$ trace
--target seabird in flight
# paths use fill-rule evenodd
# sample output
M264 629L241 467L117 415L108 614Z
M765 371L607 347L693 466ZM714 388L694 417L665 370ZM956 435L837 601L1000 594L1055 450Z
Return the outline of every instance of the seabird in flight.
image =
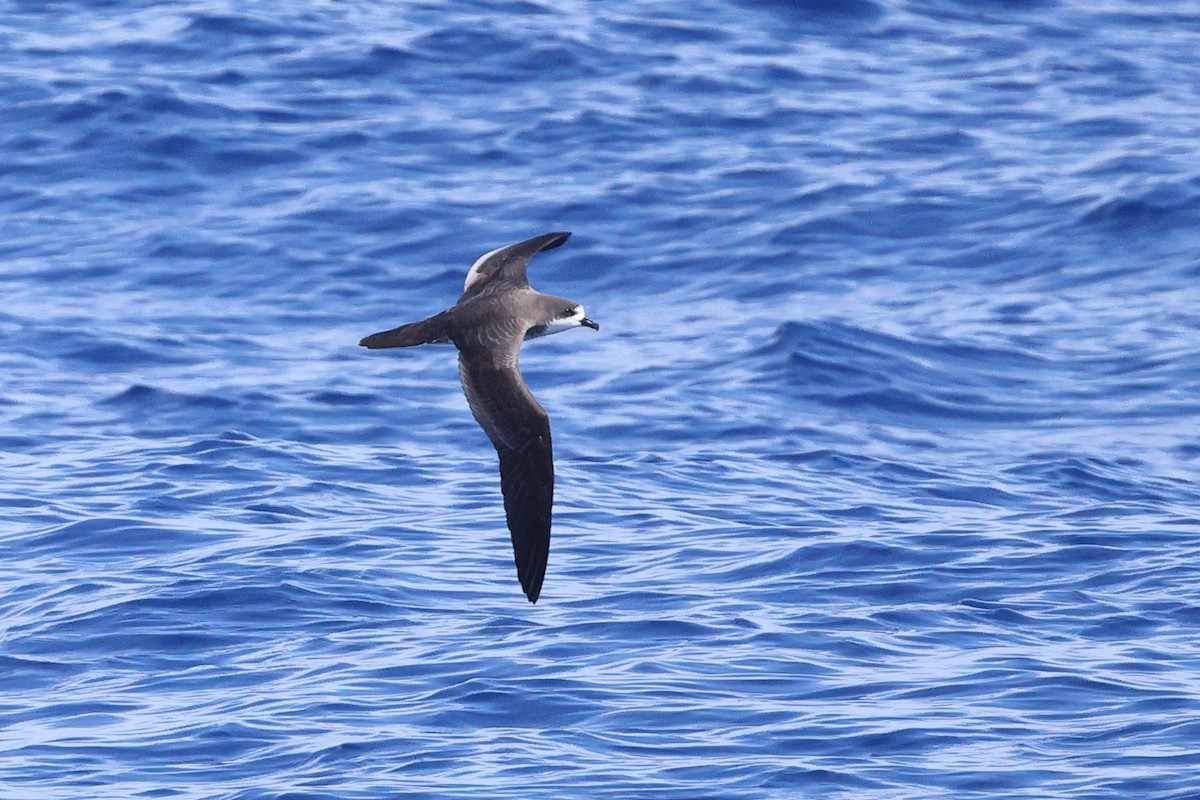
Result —
M599 325L587 317L581 304L532 290L527 278L527 264L536 253L558 247L568 239L570 232L553 232L497 249L480 257L467 272L463 294L454 306L422 321L367 336L359 344L370 349L406 347L429 343L453 343L458 349L461 382L472 413L498 451L502 493L519 579L530 603L538 600L546 569L550 537L554 477L550 428L547 414L526 386L517 366L522 341L584 326L598 330Z

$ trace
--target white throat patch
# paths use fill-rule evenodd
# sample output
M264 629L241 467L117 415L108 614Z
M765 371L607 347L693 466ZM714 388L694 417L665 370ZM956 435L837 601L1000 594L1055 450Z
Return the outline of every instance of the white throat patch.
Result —
M577 306L570 316L556 319L530 329L525 336L526 339L538 338L582 326L582 321L586 316L583 306Z

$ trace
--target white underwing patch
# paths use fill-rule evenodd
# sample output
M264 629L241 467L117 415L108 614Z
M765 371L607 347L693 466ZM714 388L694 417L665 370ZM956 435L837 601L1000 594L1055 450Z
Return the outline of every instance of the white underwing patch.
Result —
M493 256L505 248L501 247L491 251L479 257L474 263L467 273L464 285L464 291L469 290L472 285L485 276L481 269L486 262Z

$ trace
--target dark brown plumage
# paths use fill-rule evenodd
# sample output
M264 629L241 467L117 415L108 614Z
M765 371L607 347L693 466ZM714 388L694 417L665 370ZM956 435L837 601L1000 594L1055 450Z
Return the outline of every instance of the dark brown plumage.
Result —
M359 344L372 349L414 346L429 343L452 342L458 349L461 382L472 413L498 452L504 505L520 582L530 602L537 601L545 575L549 549L554 485L552 446L548 416L526 385L519 371L519 354L522 341L581 326L599 329L578 303L534 291L527 280L527 264L535 253L560 246L571 234L557 231L491 251L478 259L469 271L458 304L429 318L365 337Z

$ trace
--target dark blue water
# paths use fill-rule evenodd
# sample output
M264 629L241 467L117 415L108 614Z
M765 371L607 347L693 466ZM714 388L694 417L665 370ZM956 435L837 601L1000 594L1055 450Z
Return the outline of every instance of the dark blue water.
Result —
M0 798L154 798L1170 798L1200 798L1200 5L1190 2L963 2L435 3L6 2L0 15L0 384ZM502 244L560 228L576 236L532 265L534 286L580 301L603 326L529 344L522 367L554 425L558 475L555 534L542 601L528 605L515 579L491 448L462 399L452 350L365 352L357 339L452 304L475 257Z

